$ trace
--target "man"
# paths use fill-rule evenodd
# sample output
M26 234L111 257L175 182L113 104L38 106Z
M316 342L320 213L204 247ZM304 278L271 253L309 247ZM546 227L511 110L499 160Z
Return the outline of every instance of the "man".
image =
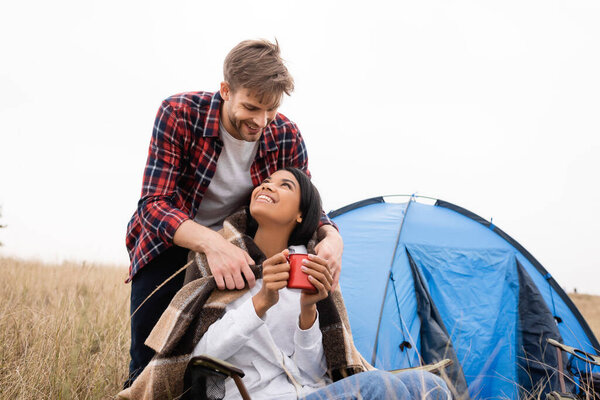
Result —
M126 242L131 261L128 281L132 281L131 298L131 360L128 386L152 358L154 352L143 343L160 316L183 283L184 273L164 282L186 263L188 250L205 253L212 273L220 289L243 289L246 280L250 287L254 287L254 276L249 266L253 261L247 253L226 241L215 231L221 228L223 219L245 204L253 188L277 169L286 166L296 167L308 172L308 160L304 142L296 125L277 111L284 94L290 95L295 85L280 56L279 46L264 40L242 41L227 56L224 63L224 79L217 93L195 92L178 94L163 101L156 118L143 180L142 194L137 209L128 225ZM318 255L327 260L336 284L339 278L343 245L341 237L324 212L318 232L319 242L316 248ZM163 283L162 287L148 299L149 294Z

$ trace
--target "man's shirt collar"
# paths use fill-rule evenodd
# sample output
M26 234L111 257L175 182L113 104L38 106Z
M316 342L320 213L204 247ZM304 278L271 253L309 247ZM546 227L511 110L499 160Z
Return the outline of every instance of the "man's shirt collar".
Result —
M202 136L205 137L219 137L220 110L220 108L223 101L218 91L214 93L214 94L211 100L210 106L206 117L205 124Z

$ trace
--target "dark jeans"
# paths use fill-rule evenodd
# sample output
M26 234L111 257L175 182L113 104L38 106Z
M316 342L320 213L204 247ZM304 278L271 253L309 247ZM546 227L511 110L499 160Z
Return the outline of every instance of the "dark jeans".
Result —
M131 318L131 341L130 352L131 360L128 380L124 384L125 388L130 386L131 384L153 357L154 351L145 345L144 342L178 290L183 286L185 271L181 272L150 297L138 310L139 305L160 285L187 262L187 257L189 250L178 246L173 246L140 269L131 282L131 292L130 313L135 313Z

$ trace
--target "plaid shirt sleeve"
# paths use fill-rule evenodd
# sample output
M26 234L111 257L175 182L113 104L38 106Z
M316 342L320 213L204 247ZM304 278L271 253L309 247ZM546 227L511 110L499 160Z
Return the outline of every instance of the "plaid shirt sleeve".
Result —
M308 169L308 157L307 153L306 146L298 128L295 123L292 123L292 129L296 135L296 146L292 146L291 159L291 165L304 171L305 171L308 176L311 177L310 171ZM321 220L320 218L319 228L324 225L332 225L335 229L339 231L339 229L335 223L330 219L324 211L322 211Z
M185 125L177 110L174 110L168 102L164 100L157 114L155 121L144 174L141 198L138 204L138 213L141 223L146 230L156 233L161 240L166 243L172 243L175 232L182 223L190 218L187 214L174 206L173 201L177 181L183 154L183 144L186 131Z

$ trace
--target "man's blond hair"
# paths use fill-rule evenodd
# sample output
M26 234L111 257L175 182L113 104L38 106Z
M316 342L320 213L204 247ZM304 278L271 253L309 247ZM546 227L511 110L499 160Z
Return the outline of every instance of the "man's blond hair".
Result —
M232 91L242 88L246 88L263 103L279 103L283 94L290 95L294 88L294 81L280 56L280 49L277 41L273 43L263 39L258 40L245 40L234 47L225 58L224 65L224 79L229 85Z

